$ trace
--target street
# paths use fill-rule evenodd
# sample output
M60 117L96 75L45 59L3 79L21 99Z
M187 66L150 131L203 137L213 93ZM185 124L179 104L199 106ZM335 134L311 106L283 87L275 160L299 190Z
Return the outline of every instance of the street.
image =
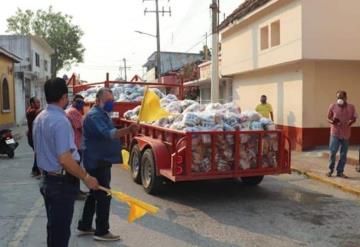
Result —
M336 189L296 174L273 177L266 177L259 187L247 187L239 182L230 180L167 184L164 192L158 196L152 196L145 193L141 187L132 182L127 171L117 166L113 166L112 188L122 191L159 207L161 212L154 216L146 216L132 224L127 223L128 206L113 200L111 211L111 230L122 235L122 241L114 243L95 242L91 237L77 237L75 232L76 224L82 209L82 201L76 201L70 246L217 246L264 246L271 247L310 246L329 247L333 246L354 247L360 246L360 221L359 198ZM46 246L46 213L38 187L39 180L29 177L32 161L32 153L23 136L15 155L15 159L11 160L4 156L0 157L0 246Z

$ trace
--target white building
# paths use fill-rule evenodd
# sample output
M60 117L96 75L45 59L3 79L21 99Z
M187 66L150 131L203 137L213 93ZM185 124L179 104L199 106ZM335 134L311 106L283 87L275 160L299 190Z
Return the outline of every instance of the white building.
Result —
M12 35L0 35L0 45L11 52L15 54L22 59L20 63L15 65L15 87L16 109L16 124L24 124L26 121L26 109L29 104L29 99L33 96L37 96L41 101L43 107L46 103L43 88L45 81L51 77L51 55L55 52L44 39L36 36Z

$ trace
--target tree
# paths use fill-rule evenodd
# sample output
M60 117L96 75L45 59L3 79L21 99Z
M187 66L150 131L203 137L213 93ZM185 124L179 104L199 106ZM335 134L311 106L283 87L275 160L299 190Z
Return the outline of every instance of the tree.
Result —
M30 35L35 35L39 36L48 42L49 45L54 49L54 53L51 57L52 64L51 73L54 78L59 70L65 67L70 67L71 64L83 62L83 57L85 49L81 43L80 40L84 33L79 26L72 24L72 16L67 15L60 12L54 12L52 6L50 6L47 11L41 10L34 12L31 10L24 10L18 9L15 14L7 19L8 28L7 32L15 34Z

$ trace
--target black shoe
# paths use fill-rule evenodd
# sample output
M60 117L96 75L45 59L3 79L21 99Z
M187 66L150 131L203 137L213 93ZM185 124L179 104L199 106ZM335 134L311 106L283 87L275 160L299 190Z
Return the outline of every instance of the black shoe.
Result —
M346 179L350 177L347 176L343 173L337 173L337 177L344 178Z
M329 177L332 177L333 173L333 171L331 170L327 173L325 174Z

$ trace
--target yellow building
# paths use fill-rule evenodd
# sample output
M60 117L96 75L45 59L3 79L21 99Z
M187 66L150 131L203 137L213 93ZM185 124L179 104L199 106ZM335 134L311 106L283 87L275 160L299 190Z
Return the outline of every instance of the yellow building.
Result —
M360 98L357 94L360 90L360 17L359 13L360 5L360 0L349 0L343 1L329 0L247 0L220 24L220 28L222 47L222 60L221 71L223 76L232 77L233 81L233 100L244 109L254 109L259 102L259 98L263 94L267 95L269 102L273 106L276 124L281 128L285 129L292 141L293 147L299 150L309 149L320 145L327 145L329 140L329 125L327 121L327 113L329 105L335 102L337 90L347 90L349 100L359 111L360 105ZM353 129L352 143L360 143L359 120Z
M5 48L0 47L0 128L5 127L11 126L15 124L15 103L14 82L14 63L20 62L20 58L11 53L4 49Z

